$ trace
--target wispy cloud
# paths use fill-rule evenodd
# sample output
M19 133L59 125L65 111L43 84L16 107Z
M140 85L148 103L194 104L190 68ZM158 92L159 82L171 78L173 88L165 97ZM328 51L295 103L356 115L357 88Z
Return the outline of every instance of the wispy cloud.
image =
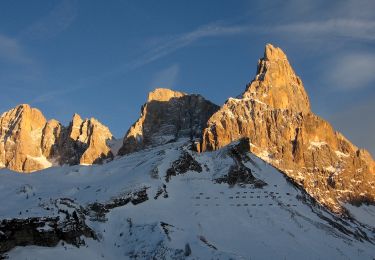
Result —
M291 22L320 20L323 21L330 19L354 19L373 20L375 17L375 0L329 0L331 1L323 0L278 0L268 1L254 0L252 4L261 8L255 15L256 17L267 18L262 21L277 21L276 26L280 23ZM252 8L248 14L254 16L254 12Z
M330 84L335 86L338 88L346 90L351 90L368 87L371 83L375 85L375 54L369 53L359 52L361 53L353 53L337 55L335 60L327 66L328 70L325 76L328 80Z
M282 33L293 34L295 37L300 36L312 38L319 37L347 37L352 38L356 40L375 40L375 20L342 19L328 19L330 20L303 22L299 22L286 24L270 27L265 28L265 32L276 33Z
M161 41L159 41L157 45L153 46L149 49L142 55L138 57L134 60L126 64L126 69L134 69L148 64L166 56L175 52L180 49L184 48L204 38L229 36L243 33L249 30L249 26L227 26L215 23L202 26L192 31L177 35L170 36Z
M76 18L77 14L77 6L75 0L63 0L57 5L46 15L33 23L23 31L20 35L21 38L28 37L34 39L39 39L50 38L55 36L68 28L73 23Z
M342 37L351 38L355 40L375 40L375 21L371 20L345 19L330 19L328 20L321 20L306 22L301 22L289 23L278 25L258 25L252 24L230 25L222 25L218 23L207 24L189 32L177 35L167 37L153 45L143 54L126 64L127 69L134 69L148 64L173 53L180 49L187 47L201 39L212 37L224 37L248 33L267 34L282 34L286 36L292 36L293 39L300 37L304 39L307 37L313 38L322 37Z
M290 41L288 45L298 47L302 46L310 52L320 54L326 61L321 76L328 84L332 89L341 90L351 90L369 87L371 83L375 84L375 55L370 51L366 45L375 41L375 20L350 19L337 18L339 19L317 20L306 22L300 21L273 26L267 25L259 26L253 33L263 34L272 38L281 38ZM355 46L365 46L362 50L357 50Z
M155 74L151 82L151 88L155 88L159 87L168 88L172 89L176 83L180 70L179 64L175 64L171 66L162 70Z
M55 99L58 98L62 99L64 95L66 95L82 89L87 88L87 86L77 86L79 87L61 88L54 88L56 89L50 91L46 91L34 97L30 102L32 105L44 103L49 102L54 102Z
M179 50L187 47L196 42L205 38L214 37L225 37L247 33L253 26L231 25L224 25L219 22L215 22L201 26L192 31L174 35L169 35L161 38L149 40L144 46L147 47L139 51L141 54L125 63L102 74L87 78L89 82L107 79L117 75L125 73L149 64L174 53Z
M19 42L15 39L0 34L0 61L3 60L3 61L12 63L17 64L28 64L32 63L32 59L25 53Z

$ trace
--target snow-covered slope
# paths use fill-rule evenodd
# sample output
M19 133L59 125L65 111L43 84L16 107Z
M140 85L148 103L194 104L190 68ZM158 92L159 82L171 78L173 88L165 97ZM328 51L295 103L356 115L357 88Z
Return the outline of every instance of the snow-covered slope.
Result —
M374 211L371 206L361 207L347 206L357 217L368 224L362 224L353 218L340 218L328 212L274 168L254 155L245 152L246 142L238 142L216 151L199 154L191 151L187 139L120 157L106 164L91 166L74 166L48 169L28 175L16 174L8 170L0 170L0 196L2 203L0 209L0 250L11 259L186 259L373 259L375 251L373 227Z

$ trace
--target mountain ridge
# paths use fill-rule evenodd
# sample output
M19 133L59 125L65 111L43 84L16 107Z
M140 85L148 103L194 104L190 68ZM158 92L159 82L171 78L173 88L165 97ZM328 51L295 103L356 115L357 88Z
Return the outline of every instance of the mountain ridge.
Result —
M354 202L358 203L375 201L375 162L366 150L357 148L340 133L335 131L329 123L313 113L310 106L309 98L304 88L302 81L296 74L288 60L287 55L279 48L267 43L263 56L258 62L256 75L239 98L229 98L221 108L201 96L162 88L155 89L149 93L146 103L142 106L140 118L130 127L117 154L113 154L109 142L113 137L108 128L93 118L84 120L75 113L69 126L65 127L55 120L46 120L39 110L32 109L27 105L21 105L3 114L1 118L1 133L4 145L0 149L2 166L21 172L28 172L49 167L54 164L87 165L100 163L117 155L122 156L144 149L175 141L183 137L190 138L196 151L201 152L218 149L244 137L251 141L250 151L285 173L297 183L301 185L318 201L338 213L342 210L341 202ZM27 110L33 119L18 131L10 133L7 129L14 127L20 119L17 110ZM23 140L20 146L7 144L8 136L16 136L14 141ZM30 128L29 132L24 130Z
M113 156L106 144L107 139L112 139L112 135L107 127L103 126L100 122L93 118L82 120L78 114L74 114L71 122L68 127L64 127L59 121L52 119L47 121L41 111L26 104L21 104L0 115L0 166L20 172L26 172L26 173L43 169L56 165L71 164L92 164Z
M349 201L375 201L375 163L369 152L363 149L359 149L333 128L329 123L313 113L310 108L309 100L301 79L297 76L288 61L284 51L269 44L265 48L264 57L259 60L258 64L257 75L247 86L245 91L239 99L229 98L217 113L211 117L203 134L202 147L203 151L218 149L245 136L251 140L251 151L284 172L307 190L319 202L337 212L342 210L341 203ZM353 178L358 182L352 182Z
M313 113L301 79L297 76L283 51L269 44L265 48L264 56L258 61L257 74L238 98L230 98L220 107L199 95L159 88L149 93L138 120L131 126L120 144L112 135L109 129L94 118L84 119L75 113L69 125L65 126L55 119L47 120L39 110L24 104L1 114L0 121L0 166L11 168L1 170L0 196L6 198L0 208L0 259L28 259L32 256L38 259L147 259L151 258L160 259L301 259L307 256L319 259L372 259L375 254L375 185L374 162L370 154L354 145L326 121ZM21 172L39 171L30 175L14 174L13 170ZM70 166L49 167L66 164Z

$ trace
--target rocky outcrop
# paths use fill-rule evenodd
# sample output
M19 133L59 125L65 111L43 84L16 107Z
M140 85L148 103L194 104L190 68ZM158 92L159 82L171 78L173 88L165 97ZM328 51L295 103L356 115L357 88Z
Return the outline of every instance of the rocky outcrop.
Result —
M68 128L64 129L63 137L61 137L57 147L60 165L66 163L71 165L78 164L88 165L96 163L100 163L105 159L114 157L106 141L110 141L113 137L109 129L94 118L83 120L78 114L74 114L71 122Z
M337 212L342 212L342 202L360 203L365 202L375 202L375 162L367 151L359 149L348 141L343 135L335 131L330 124L311 112L309 101L301 80L295 74L282 50L267 44L264 56L258 63L258 68L256 77L247 87L241 98L231 98L209 119L207 127L203 132L202 150L215 150L243 137L249 138L251 143L250 148L252 152L282 171L288 176L304 187L306 191L322 204Z
M112 135L108 128L95 119L88 119L82 120L79 115L75 114L69 127L64 127L57 121L53 119L48 121L46 119L40 111L25 104L23 104L2 114L0 118L0 167L5 167L18 172L30 172L42 169L47 168L53 165L72 164L88 164L99 163L104 159L113 157L109 147L107 145L107 140L112 139Z
M47 158L52 158L57 153L57 149L58 143L60 139L61 134L64 128L63 127L57 120L51 119L46 124L43 130L42 135L42 139L41 148L43 152L43 155Z
M80 159L80 164L84 164L88 165L96 163L101 163L105 159L114 157L110 148L107 144L107 141L112 139L113 137L109 129L98 121L93 118L88 120L86 119L83 123L82 129L84 129L83 136L85 136L84 141L87 147ZM79 139L82 135L78 139Z
M128 131L124 138L123 145L119 152L119 155L127 154L148 147L163 144L181 137L188 137L192 139L200 137L205 126L211 115L219 109L218 106L205 99L201 95L187 94L167 89L158 88L151 92L148 97L147 103L142 106L141 116Z
M41 146L43 130L46 124L46 119L39 110L34 109L27 105L20 105L15 108L2 114L0 118L0 165L16 171L25 172L46 168L51 165L44 155Z
M31 246L56 247L60 241L64 245L64 243L71 244L77 247L84 246L86 245L84 238L91 238L97 240L98 238L96 234L86 223L86 214L87 210L77 204L72 200L68 198L64 198L55 200L54 204L56 212L58 212L58 216L11 219L4 219L0 221L0 259L8 259L6 253L16 247L23 246Z

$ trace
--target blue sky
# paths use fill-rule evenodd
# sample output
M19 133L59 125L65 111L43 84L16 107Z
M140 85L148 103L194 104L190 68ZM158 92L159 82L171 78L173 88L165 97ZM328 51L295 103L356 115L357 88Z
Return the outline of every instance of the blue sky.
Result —
M75 111L85 117L95 117L108 126L117 137L123 136L131 124L137 119L148 92L156 87L165 87L192 93L198 93L220 105L229 97L240 95L255 75L257 61L262 55L266 42L283 48L294 68L303 81L311 100L313 111L329 121L355 143L375 153L375 0L352 0L330 1L308 0L248 1L243 0L231 1L146 1L42 0L27 1L5 0L0 3L0 111L5 111L21 103L28 103L42 110L47 118L55 118L67 125Z

